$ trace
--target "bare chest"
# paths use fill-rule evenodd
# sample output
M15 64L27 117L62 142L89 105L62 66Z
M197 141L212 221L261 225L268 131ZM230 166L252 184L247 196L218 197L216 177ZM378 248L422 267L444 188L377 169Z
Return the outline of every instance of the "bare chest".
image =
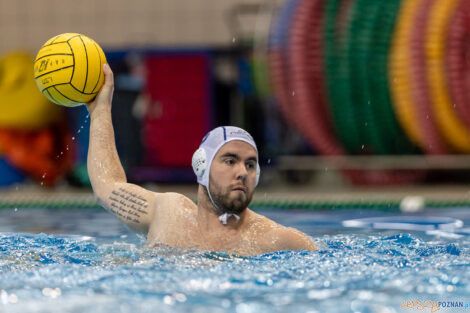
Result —
M158 245L162 244L177 247L187 248L192 247L198 248L203 250L218 251L242 255L250 255L266 253L276 250L276 242L265 236L249 229L237 234L231 233L213 233L201 231L195 220L181 221L180 226L168 224L151 235L149 232L147 243L151 245Z
M177 221L172 221L170 220L165 223L159 223L159 225L150 230L147 237L147 245L156 245L161 244L178 247L195 247L200 240L200 236L198 236L198 231L197 224L194 219L186 218L181 218Z

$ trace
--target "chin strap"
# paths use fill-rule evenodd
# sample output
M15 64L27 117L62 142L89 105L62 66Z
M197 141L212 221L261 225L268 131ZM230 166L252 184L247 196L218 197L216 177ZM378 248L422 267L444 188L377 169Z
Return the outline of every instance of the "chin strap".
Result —
M223 223L222 224L226 225L227 224L227 220L232 216L236 218L237 221L237 223L240 218L239 216L235 214L229 213L227 213L227 212L219 216L219 220Z

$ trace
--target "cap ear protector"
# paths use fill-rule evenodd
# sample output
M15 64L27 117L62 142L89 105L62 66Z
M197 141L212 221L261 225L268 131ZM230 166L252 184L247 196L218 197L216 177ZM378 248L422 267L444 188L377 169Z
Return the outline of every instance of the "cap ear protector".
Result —
M192 160L192 164L193 170L199 181L202 177L205 173L207 168L208 161L207 163L207 156L206 152L204 148L198 148L193 155ZM260 167L258 161L256 164L256 177L255 186L257 186L259 182L260 174Z
M201 179L205 172L206 168L206 154L205 149L201 148L198 148L194 153L192 157L192 167L194 172L199 180Z

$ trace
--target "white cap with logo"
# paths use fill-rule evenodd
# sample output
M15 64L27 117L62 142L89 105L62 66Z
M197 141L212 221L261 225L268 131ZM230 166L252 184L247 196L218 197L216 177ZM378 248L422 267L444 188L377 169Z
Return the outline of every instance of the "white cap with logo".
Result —
M193 170L197 177L197 182L206 187L210 199L213 205L217 208L217 207L213 201L209 189L209 180L211 164L216 154L222 146L231 141L238 140L243 141L251 145L255 150L258 155L258 150L255 142L250 134L246 131L240 128L232 126L220 126L209 132L203 139L199 147L192 156L192 164ZM260 170L259 163L257 161L256 174L256 186L259 182Z

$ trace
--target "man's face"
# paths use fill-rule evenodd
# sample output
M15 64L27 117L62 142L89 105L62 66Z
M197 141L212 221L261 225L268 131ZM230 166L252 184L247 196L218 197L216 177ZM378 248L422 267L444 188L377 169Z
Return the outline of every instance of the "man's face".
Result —
M257 154L255 149L248 143L238 140L227 142L216 154L211 165L210 176L210 191L214 201L222 212L218 214L229 213L239 214L245 210L252 199L256 182L256 176Z

